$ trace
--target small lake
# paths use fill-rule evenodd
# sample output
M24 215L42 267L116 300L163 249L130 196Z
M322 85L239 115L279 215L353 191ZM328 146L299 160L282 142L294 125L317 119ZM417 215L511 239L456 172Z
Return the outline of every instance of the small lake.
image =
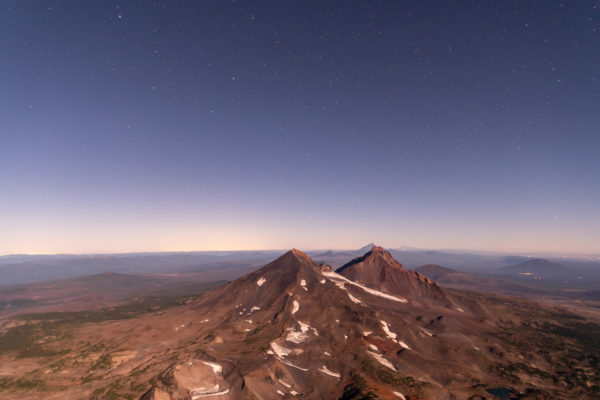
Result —
M516 393L513 389L504 387L500 387L498 388L494 388L486 389L485 391L490 394L501 400L507 400L516 399Z

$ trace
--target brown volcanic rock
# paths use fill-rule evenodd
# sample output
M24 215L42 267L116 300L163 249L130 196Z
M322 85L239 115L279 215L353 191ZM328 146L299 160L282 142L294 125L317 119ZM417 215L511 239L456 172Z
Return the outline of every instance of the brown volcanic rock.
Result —
M138 355L115 368L98 371L97 375L110 387L134 388L144 400L249 399L333 399L368 398L368 392L374 392L381 398L460 399L486 395L485 387L513 387L524 393L529 381L536 387L564 390L547 378L544 382L522 369L518 380L505 374L506 368L526 362L548 371L557 368L538 352L537 337L518 336L533 346L514 345L501 335L507 328L533 326L528 316L535 305L510 303L440 288L430 280L406 270L383 249L375 248L346 267L345 273L354 272L355 281L311 260L307 255L297 250L292 250L258 270L201 296L188 304L137 319L90 327L80 335L94 341L101 334L116 348L136 351ZM569 398L590 399L579 391ZM515 314L516 307L525 307L525 313ZM124 385L130 378L138 386ZM481 305L477 308L468 303L476 301Z
M240 304L244 305L248 304L263 309L277 304L285 297L293 293L303 281L313 284L319 280L321 271L330 269L326 266L317 264L306 254L296 249L292 249L260 269L210 292L203 296L193 306L198 308L213 307L236 307Z
M314 399L339 398L354 374L367 368L371 376L387 376L393 384L383 385L381 391L393 390L407 394L427 394L429 398L449 398L439 382L416 389L401 379L405 373L393 379L389 374L410 368L412 379L427 379L436 366L435 360L440 349L428 342L445 329L446 321L435 320L441 315L441 308L416 309L403 298L385 293L351 281L335 273L326 265L316 263L307 255L297 250L291 250L259 270L204 295L190 304L194 321L180 324L184 326L197 326L198 321L202 327L193 336L203 344L186 348L190 357L172 367L162 375L171 376L178 370L199 378L196 383L185 384L163 381L145 398L184 399L187 392L192 397L218 395L220 399L271 399L300 397ZM223 366L220 375L211 378L202 365L205 361ZM446 371L435 375L446 376Z
M556 309L544 309L532 302L439 288L434 283L404 269L384 250L377 248L347 267L361 272L354 281L314 262L303 252L292 250L258 270L182 305L126 320L88 324L52 343L52 350L70 352L61 362L69 363L64 369L54 372L48 367L58 359L41 360L26 379L45 379L60 383L62 388L40 391L12 388L2 393L2 400L83 398L86 393L96 399L133 398L141 396L144 400L331 399L374 398L367 395L373 391L379 398L446 399L490 398L485 388L506 387L525 394L531 388L536 398L596 400L593 386L573 385L569 382L598 382L598 370L572 337L559 337L547 325L579 321ZM0 372L14 374L15 355L0 355ZM451 306L436 297L437 289L451 301ZM372 269L379 280L367 280Z
M336 272L351 280L358 282L366 286L388 293L426 302L433 300L450 304L446 294L435 282L420 273L406 269L386 250L378 246L373 246L372 250L360 257L356 258L339 268Z

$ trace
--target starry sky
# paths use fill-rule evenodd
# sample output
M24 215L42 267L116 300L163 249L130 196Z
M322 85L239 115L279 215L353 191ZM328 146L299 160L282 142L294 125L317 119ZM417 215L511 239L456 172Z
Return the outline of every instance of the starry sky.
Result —
M20 0L1 2L0 13L0 253L58 253L303 248L354 248L373 241L388 247L451 248L515 252L600 253L600 1L143 1L64 1Z

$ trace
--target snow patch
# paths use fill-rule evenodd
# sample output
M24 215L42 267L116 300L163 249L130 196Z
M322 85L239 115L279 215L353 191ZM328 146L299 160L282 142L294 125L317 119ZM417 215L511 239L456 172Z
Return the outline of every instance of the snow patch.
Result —
M283 391L278 390L277 389L277 394L281 395L282 396L286 395L282 392Z
M323 367L319 369L319 371L331 376L334 377L339 378L337 379L341 378L341 375L330 370L324 365Z
M252 312L260 310L261 308L257 306L253 306L250 310L250 312Z
M279 345L274 341L270 342L270 346L275 355L279 357L285 357L289 355L292 351L292 350L283 347Z
M258 279L256 283L258 286L262 286L266 281L266 279L262 277Z
M320 282L321 284L325 284L326 282L326 280L325 279L321 279Z
M377 360L379 363L394 371L398 371L390 361L386 359L380 354L369 351L367 351L367 353Z
M298 302L298 301L295 300L294 299L293 304L292 314L294 314L299 310L299 306L300 306Z
M399 341L398 344L402 347L407 350L411 350L411 349L407 344L402 341Z
M303 321L298 321L301 327L301 329L303 332L307 332L308 330L312 330L314 335L317 336L319 336L319 334L316 328L314 328L307 324L302 322Z
M352 281L339 274L335 273L336 272L323 271L322 274L323 275L330 278L336 285L342 289L346 290L343 283L346 283L360 288L366 292L370 294L390 300L399 302L403 303L407 303L406 299L393 296L367 287Z
M394 340L397 338L397 334L393 332L391 332L389 328L389 324L385 321L382 320L380 321L383 327L383 329L386 334L390 339Z
M292 386L281 379L277 380L284 386L287 388L291 388Z
M461 308L459 307L455 308L459 311L464 313L464 310Z
M180 328L184 328L185 326L185 324L181 324L181 325L175 328L176 331L180 329Z
M345 286L344 282L340 282L334 281L334 284L339 288L345 291L350 300L357 304L361 304L361 301L355 297L350 294L345 287Z
M306 280L302 279L300 283L300 284L303 288L305 291L309 291L308 290L306 286Z
M369 348L370 348L375 351L379 351L378 347L373 344L369 344Z
M293 331L289 331L285 339L287 341L292 342L298 344L303 342L307 340L308 338L308 334L304 332L292 330Z
M402 400L406 400L405 396L401 393L396 391L393 391L393 394Z
M214 373L219 376L222 372L222 366L219 364L211 362L206 361L202 361L202 363L212 368Z
M363 331L363 336L365 336L365 337L370 335L374 332L370 331Z
M357 304L361 304L361 301L357 298L352 295L348 292L347 293L347 294L350 300Z
M287 328L288 334L285 340L295 343L301 343L305 341L309 336L308 332L312 330L312 331L315 336L320 336L317 330L309 325L301 321L297 321L300 326L300 332L293 328Z
M229 388L219 392L217 391L212 391L215 389L207 391L205 390L199 392L201 393L195 394L199 391L195 390L191 390L191 396L192 400L195 400L200 398L216 396L227 394L229 392ZM218 390L219 386L218 384L214 387Z
M280 358L277 358L282 364L295 368L304 372L307 372L308 370L307 368L303 368L296 365L288 361L286 361Z

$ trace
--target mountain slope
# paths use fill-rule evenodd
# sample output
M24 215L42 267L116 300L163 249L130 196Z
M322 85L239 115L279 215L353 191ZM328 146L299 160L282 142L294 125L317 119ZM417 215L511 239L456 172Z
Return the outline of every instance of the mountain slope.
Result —
M314 263L305 253L293 250L259 270L209 293L190 305L196 311L196 320L206 321L206 329L215 332L204 339L213 351L211 357L201 361L216 362L224 368L223 376L242 377L243 383L227 379L219 384L221 398L279 398L297 393L307 398L338 398L355 374L362 374L367 381L379 385L379 392L391 394L394 390L400 393L428 394L429 398L447 398L441 382L451 379L447 371L435 372L438 347L435 343L424 343L434 341L447 352L449 348L444 339L433 339L464 316L462 311L411 305L411 300L362 285L332 271L327 266ZM181 384L171 385L176 379L167 379L165 385L156 388L146 398L158 398L170 392L177 392L181 396L195 389ZM399 372L411 370L411 377ZM429 384L419 383L421 379L429 379ZM175 367L166 374L177 374ZM468 342L467 346L472 352L472 345ZM439 381L431 378L432 372Z
M442 289L432 280L417 272L404 269L402 265L394 259L389 252L378 246L373 246L371 250L361 257L356 258L339 268L336 272L349 279L360 283L371 288L380 290L383 292L414 299L415 302L427 302L434 300L448 305L449 301Z
M578 320L556 309L544 309L534 302L440 289L450 303L438 299L435 283L398 267L398 263L384 253L366 255L352 266L362 267L365 276L369 265L379 268L390 278L398 273L404 286L390 285L384 290L336 273L325 265L315 263L304 253L293 249L260 269L203 295L181 306L126 320L87 325L54 338L45 333L43 345L36 342L34 349L58 356L32 366L27 378L30 382L46 382L42 393L18 388L19 382L4 379L3 387L15 388L3 394L3 399L40 398L48 399L83 398L91 393L93 399L136 398L165 400L214 399L340 399L361 398L454 399L482 398L487 388L507 387L520 393L524 399L531 390L539 398L565 399L570 398L592 399L598 377L597 367L592 364L599 357L594 325L581 329ZM43 329L33 321L33 325L8 326L8 332L27 332L26 328ZM14 356L0 354L0 364L13 368ZM574 386L572 382L587 382L591 384Z
M202 330L193 335L202 342L197 349L186 347L187 354L196 352L194 358L187 358L162 373L163 379L146 395L145 399L176 399L218 396L222 399L265 399L296 398L322 399L339 398L355 382L364 381L367 388L381 398L395 398L394 392L407 396L436 399L465 398L480 393L474 382L510 382L493 372L494 365L518 361L522 356L501 339L487 337L484 333L502 324L497 315L508 315L494 306L454 293L450 297L435 283L419 274L406 270L383 249L375 247L370 252L346 265L338 275L325 265L316 264L304 253L292 250L261 269L207 294L190 305L196 321L206 321ZM220 371L207 383L206 362ZM182 373L202 377L188 382L181 378Z

